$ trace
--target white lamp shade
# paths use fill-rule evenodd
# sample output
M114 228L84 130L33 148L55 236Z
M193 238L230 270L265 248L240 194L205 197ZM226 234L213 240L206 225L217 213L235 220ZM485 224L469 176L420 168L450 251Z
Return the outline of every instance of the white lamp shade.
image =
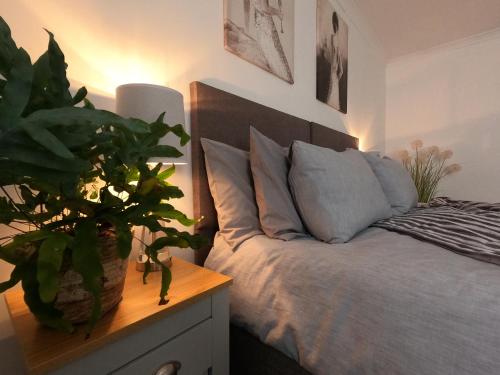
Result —
M135 83L118 86L116 90L116 113L121 116L127 118L137 118L149 122L155 121L161 113L165 112L164 122L172 126L178 124L185 125L184 103L182 94L175 90L163 86L148 84L138 84ZM170 132L160 140L159 145L169 145L175 147L185 155L179 158L153 158L149 162L169 164L187 164L187 146L181 147L179 142L179 138Z

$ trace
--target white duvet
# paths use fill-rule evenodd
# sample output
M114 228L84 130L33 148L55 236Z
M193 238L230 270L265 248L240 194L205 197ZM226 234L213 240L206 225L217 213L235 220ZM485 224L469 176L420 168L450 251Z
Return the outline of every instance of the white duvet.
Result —
M205 265L209 268L233 276L234 283L231 290L231 321L245 328L265 343L277 348L314 374L403 374L407 375L444 374L500 374L500 267L461 256L436 246L381 229L371 228L347 244L331 245L311 239L302 239L285 242L260 235L247 240L234 252L219 235Z

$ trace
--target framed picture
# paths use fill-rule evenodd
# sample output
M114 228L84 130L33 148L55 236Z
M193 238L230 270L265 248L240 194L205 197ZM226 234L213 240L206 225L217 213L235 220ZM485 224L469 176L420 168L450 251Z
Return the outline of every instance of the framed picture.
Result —
M234 54L292 84L294 79L294 0L224 0L224 40L225 48Z
M316 57L317 64L316 81L316 87L317 99L329 105L343 113L347 113L348 75L348 26L340 17L338 13L334 8L330 0L317 0L317 26Z

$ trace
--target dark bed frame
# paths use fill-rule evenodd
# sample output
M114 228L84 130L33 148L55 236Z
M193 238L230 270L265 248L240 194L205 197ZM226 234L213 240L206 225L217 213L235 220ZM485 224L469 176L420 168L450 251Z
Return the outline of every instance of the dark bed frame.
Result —
M315 123L304 120L223 91L200 82L193 82L190 87L191 95L191 135L194 206L194 216L204 218L195 228L195 232L205 235L210 241L209 245L197 252L195 262L202 266L211 249L214 236L218 229L217 216L209 188L200 138L206 138L222 142L244 150L249 150L249 129L251 125L281 145L288 146L292 141L297 140L341 151L347 148L358 148L358 139L346 134ZM239 327L231 326L231 374L236 375L304 375L309 373L288 357L277 350L263 343L252 335Z

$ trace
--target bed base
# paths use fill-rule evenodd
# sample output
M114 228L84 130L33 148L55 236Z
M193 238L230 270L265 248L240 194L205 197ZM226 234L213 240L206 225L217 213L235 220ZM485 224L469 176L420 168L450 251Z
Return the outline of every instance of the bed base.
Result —
M276 349L263 343L257 338L242 328L231 324L230 333L230 375L312 375L302 367L296 361L288 357Z

